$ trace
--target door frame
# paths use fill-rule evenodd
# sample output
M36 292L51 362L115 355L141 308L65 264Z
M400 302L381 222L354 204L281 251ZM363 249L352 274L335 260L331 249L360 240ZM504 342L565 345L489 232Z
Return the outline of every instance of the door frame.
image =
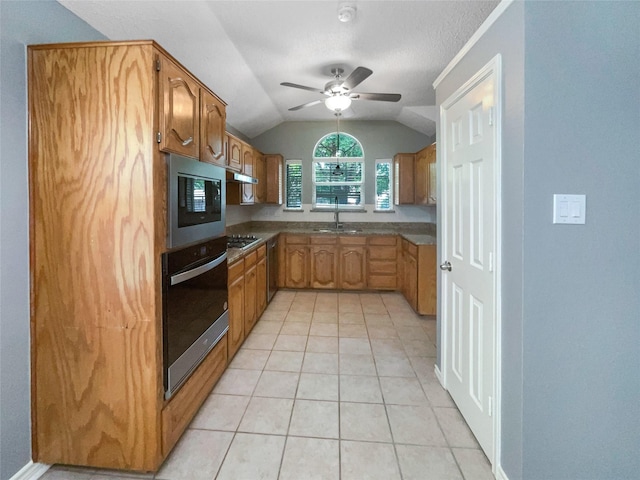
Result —
M445 145L448 140L446 128L447 112L455 103L489 75L495 74L495 92L493 109L494 137L496 155L494 169L494 212L495 224L494 228L495 248L493 263L494 271L494 352L493 356L494 372L493 405L494 455L490 460L493 472L497 479L505 478L500 462L501 442L501 404L502 326L502 310L501 297L502 275L502 125L503 92L502 59L499 53L460 87L440 105L440 143ZM447 390L447 343L446 290L443 285L441 272L438 272L438 300L440 319L441 368L436 364L435 373L443 387ZM440 179L440 203L442 207L438 213L440 220L438 228L442 240L446 234L447 222L445 205L447 182L447 157L445 148L437 148ZM447 259L448 246L443 241L440 250L440 261Z

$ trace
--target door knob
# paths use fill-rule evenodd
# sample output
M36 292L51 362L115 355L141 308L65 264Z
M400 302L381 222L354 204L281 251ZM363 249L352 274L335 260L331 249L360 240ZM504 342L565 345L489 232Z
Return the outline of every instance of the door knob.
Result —
M451 271L452 269L451 263L449 261L445 261L440 265L440 269L444 271Z

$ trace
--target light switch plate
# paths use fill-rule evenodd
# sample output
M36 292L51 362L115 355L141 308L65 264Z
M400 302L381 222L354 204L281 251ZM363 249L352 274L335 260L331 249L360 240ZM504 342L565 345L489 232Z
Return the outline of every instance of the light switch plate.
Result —
M553 194L553 224L585 224L586 220L586 195L564 194Z

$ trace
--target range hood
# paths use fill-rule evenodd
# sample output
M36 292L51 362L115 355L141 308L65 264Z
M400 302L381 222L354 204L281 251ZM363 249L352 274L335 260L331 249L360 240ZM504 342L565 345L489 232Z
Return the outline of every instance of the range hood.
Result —
M234 172L227 171L226 178L227 182L231 182L249 184L258 184L258 179L242 174Z

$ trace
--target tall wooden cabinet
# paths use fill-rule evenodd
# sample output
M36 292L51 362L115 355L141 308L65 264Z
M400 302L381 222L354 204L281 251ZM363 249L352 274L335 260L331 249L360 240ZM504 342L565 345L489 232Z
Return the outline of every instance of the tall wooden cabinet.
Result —
M437 205L437 200L436 183L437 179L436 168L436 142L414 154L406 153L399 153L394 156L394 205L401 205L410 204L421 205Z
M221 373L227 360L227 340L225 336L173 398L164 401L162 350L162 285L161 256L166 247L166 151L198 158L201 137L200 98L206 88L153 41L36 45L28 49L30 213L32 380L32 413L33 461L155 472L171 449Z

